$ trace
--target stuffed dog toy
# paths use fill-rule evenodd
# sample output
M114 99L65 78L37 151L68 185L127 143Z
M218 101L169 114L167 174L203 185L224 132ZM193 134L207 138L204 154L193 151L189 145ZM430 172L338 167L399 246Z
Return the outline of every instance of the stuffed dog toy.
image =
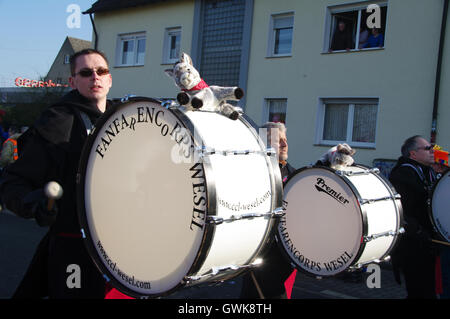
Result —
M317 161L316 165L321 165L328 166L334 169L338 169L341 167L351 166L354 162L354 159L351 157L357 152L352 149L349 145L344 143L345 144L339 144L331 148Z
M237 120L243 109L233 106L226 101L231 100L238 101L244 96L244 92L241 88L235 87L210 86L201 78L199 73L195 68L189 55L185 53L182 53L178 62L170 69L165 70L166 74L174 79L175 83L182 91L177 96L177 101L188 110L200 109L207 111L219 112L233 120Z

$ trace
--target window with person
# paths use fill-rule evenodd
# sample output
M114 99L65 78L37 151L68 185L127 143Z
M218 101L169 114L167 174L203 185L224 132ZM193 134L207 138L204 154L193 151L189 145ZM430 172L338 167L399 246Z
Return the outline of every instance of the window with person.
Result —
M327 34L328 52L359 50L374 48L383 48L386 29L387 11L388 7L386 3L371 4L356 6L341 6L329 7L327 20L328 30Z

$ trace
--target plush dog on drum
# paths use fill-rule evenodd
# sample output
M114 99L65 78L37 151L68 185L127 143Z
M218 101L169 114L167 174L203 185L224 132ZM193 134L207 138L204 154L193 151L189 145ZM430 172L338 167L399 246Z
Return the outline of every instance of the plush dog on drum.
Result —
M331 148L317 161L316 165L321 165L328 166L334 169L338 169L342 167L351 166L354 162L353 155L357 152L351 148L348 144L344 143L345 144L339 144Z
M203 110L210 111L219 112L233 120L237 120L243 109L233 106L226 101L229 100L239 101L244 95L244 91L238 87L232 87L210 86L201 78L199 73L195 68L189 55L185 53L181 53L180 60L170 69L165 70L166 74L173 78L176 84L182 91L177 96L177 101L189 110L198 109L202 108Z

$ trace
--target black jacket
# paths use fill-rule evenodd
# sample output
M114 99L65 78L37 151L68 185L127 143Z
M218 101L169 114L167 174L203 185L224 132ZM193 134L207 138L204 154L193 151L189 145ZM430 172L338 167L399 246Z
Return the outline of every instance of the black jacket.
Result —
M431 235L433 231L433 227L430 218L428 201L430 198L432 188L436 180L436 175L432 168L421 164L409 158L400 157L391 172L389 179L392 184L401 196L406 233L408 237L415 236L419 233L424 231Z
M46 236L42 240L20 285L15 293L14 298L39 298L46 295L52 298L102 298L104 294L104 281L88 254L80 235L80 226L78 221L76 193L76 176L83 146L88 135L86 126L94 122L102 113L89 104L88 100L74 90L64 96L61 100L44 111L35 123L23 136L18 142L20 152L18 160L10 165L3 171L0 183L0 191L2 199L9 210L24 218L35 218L39 224L39 216L33 216L33 211L26 208L25 200L32 193L40 192L49 181L56 181L63 187L63 196L56 202L58 213ZM66 267L71 264L77 264L81 270L81 289L68 289L66 282L68 274ZM86 115L89 120L83 120L82 113Z
M32 127L18 141L20 152L18 160L3 171L0 187L0 192L5 205L12 211L23 218L34 218L28 212L24 210L22 201L25 196L32 191L43 188L50 181L57 181L63 188L63 196L57 203L59 211L55 224L51 226L51 231L58 232L79 232L76 205L76 175L83 145L87 137L87 129L81 117L81 112L86 113L93 123L101 115L100 111L89 105L86 99L74 90L64 96L61 100L44 111Z

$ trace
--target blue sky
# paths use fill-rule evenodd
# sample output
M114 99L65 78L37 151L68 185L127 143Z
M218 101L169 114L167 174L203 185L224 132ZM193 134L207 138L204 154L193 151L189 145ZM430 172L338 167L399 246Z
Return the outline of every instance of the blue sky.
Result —
M20 77L38 80L42 76L46 75L64 41L67 36L92 41L92 26L88 15L81 15L79 28L70 28L66 22L73 12L66 12L70 4L78 5L82 12L90 8L97 0L0 0L0 87L14 87L14 79Z

